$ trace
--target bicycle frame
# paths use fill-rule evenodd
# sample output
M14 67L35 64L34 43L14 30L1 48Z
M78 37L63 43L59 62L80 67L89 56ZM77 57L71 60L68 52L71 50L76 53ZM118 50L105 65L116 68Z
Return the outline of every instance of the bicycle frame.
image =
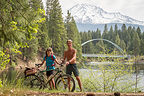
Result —
M57 68L53 70L57 72L53 73L47 80L46 74L43 73L47 71L52 71L50 70L38 70L40 71L36 74L43 82L44 85L49 83L53 78L61 76L63 73L62 69L61 71L60 68ZM44 80L42 80L42 79L43 79Z

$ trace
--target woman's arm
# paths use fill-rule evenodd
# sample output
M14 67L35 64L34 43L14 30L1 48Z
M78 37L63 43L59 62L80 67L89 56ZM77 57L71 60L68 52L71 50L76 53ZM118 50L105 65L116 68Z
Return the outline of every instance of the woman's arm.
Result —
M55 63L59 64L58 60L56 58L54 62L57 62Z
M64 63L66 58L66 50L64 53L64 60L63 58L62 63Z
M45 60L43 60L40 66L38 67L40 67L44 64Z

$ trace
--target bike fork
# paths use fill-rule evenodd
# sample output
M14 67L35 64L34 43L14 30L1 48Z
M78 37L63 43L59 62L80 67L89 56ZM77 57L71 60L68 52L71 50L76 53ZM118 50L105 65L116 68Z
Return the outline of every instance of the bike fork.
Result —
M61 75L61 79L64 85L65 90L67 86L67 85L63 77Z

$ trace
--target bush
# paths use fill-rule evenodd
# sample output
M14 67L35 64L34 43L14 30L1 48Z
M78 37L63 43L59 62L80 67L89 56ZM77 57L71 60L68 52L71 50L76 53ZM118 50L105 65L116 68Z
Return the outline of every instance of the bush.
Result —
M0 79L0 89L2 86L2 81Z

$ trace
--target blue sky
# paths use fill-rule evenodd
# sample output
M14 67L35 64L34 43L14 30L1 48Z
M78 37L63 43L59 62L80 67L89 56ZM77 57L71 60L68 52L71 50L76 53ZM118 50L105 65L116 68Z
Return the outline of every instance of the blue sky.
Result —
M108 12L120 12L121 14L129 16L137 20L144 21L144 0L59 0L62 7L63 13L65 14L67 10L74 6L74 5L79 4L85 3L95 5L102 8L103 9ZM47 0L42 0L45 1Z

